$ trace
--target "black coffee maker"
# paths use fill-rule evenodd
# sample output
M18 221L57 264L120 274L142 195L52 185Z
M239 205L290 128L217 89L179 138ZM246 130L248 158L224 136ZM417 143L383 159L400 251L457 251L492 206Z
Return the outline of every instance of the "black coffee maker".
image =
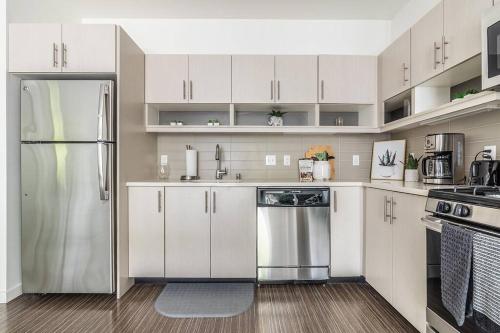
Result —
M487 151L482 151L477 154L474 161L471 164L469 175L469 181L470 185L491 186L496 186L500 185L500 160L492 160L490 155L491 151L485 150ZM483 154L483 160L477 160L477 157L481 154Z

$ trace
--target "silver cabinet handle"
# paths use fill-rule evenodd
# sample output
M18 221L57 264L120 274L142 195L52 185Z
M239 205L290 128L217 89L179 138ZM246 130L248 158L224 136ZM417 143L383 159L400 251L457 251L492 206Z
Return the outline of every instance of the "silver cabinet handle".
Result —
M387 196L384 196L384 222L387 222Z
M185 101L186 97L186 80L183 80L183 98Z
M68 62L67 57L67 53L68 53L67 49L67 45L64 43L62 43L62 67L67 67Z
M189 88L190 100L194 99L193 98L193 84L191 79L189 82Z
M335 214L337 211L337 191L333 191L333 196L334 210Z
M216 193L214 190L213 195L213 200L212 205L214 215L216 212Z
M277 91L277 99L280 100L280 80L278 80L277 83L278 90Z
M271 93L270 95L272 97L270 98L272 102L274 99L274 80L271 80L270 84L271 90L270 88Z
M205 191L205 213L208 213L208 191Z
M324 100L324 80L321 80L321 100Z
M442 60L443 66L449 58L450 57L446 56L446 46L450 44L448 43L450 42L446 41L446 38L443 34L442 41Z
M161 200L162 202L162 195L161 191L158 191L158 213L161 213L162 209L162 205Z
M495 0L492 0L492 6L495 6Z
M410 68L405 64L407 63L403 63L402 67L403 71L403 86L407 85L405 84L410 80L406 78L406 71Z
M53 43L53 67L57 68L58 66L58 45L55 43Z
M397 218L394 215L394 205L396 204L393 197L391 197L390 204L391 204L390 207L391 207L390 212L390 224L393 224L395 219Z
M437 65L442 63L438 60L437 55L438 50L442 49L440 48L442 47L438 46L436 42L434 42L434 70L438 69L437 68Z
M384 222L387 222L389 217L389 219L392 219L392 207L389 211L387 208L387 205L390 204L391 204L392 198L392 196L390 201L387 196L384 196ZM393 221L389 220L390 223L393 223L391 222Z

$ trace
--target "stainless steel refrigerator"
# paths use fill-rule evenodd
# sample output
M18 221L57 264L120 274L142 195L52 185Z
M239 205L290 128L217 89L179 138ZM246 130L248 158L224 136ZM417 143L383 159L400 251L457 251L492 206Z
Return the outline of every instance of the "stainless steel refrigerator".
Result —
M21 85L21 170L22 204L22 282L23 293L114 293L114 223L115 207L114 186L115 182L114 89L113 81L81 80L22 80Z

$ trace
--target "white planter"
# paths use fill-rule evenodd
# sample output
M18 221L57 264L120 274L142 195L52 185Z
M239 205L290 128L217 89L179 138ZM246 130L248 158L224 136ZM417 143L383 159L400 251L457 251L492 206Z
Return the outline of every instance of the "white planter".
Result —
M419 174L417 169L406 169L405 172L405 181L410 182L418 182L419 180Z
M283 126L283 119L282 117L270 116L268 119L268 124L269 126L273 126L278 127Z
M314 180L326 181L330 179L331 174L331 170L329 161L314 161L313 172L313 176Z

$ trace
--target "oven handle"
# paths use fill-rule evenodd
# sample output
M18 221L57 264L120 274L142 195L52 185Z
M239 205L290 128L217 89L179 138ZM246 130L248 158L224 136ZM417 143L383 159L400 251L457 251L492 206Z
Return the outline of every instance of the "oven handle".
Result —
M429 229L436 232L441 233L442 227L442 219L436 218L430 215L427 216L420 219L423 222L427 229Z

